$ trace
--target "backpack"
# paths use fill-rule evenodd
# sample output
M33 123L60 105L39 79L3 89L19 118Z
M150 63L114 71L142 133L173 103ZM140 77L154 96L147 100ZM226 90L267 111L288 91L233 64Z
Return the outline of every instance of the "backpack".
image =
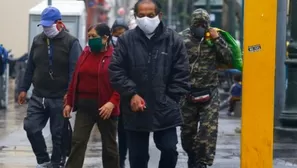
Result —
M236 43L236 41L228 32L218 28L212 27L217 31L218 31L221 36L228 44L231 50L232 54L232 65L228 65L226 68L226 65L219 65L219 68L226 69L236 69L240 71L242 71L242 54L240 46Z

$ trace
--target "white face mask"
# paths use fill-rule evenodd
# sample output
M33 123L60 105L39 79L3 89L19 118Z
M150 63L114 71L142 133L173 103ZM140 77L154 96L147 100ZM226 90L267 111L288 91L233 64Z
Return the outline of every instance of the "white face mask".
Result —
M145 17L141 17L143 18L136 17L136 22L140 29L146 34L152 34L160 23L160 20L158 15L153 18Z
M59 32L56 26L56 24L52 24L54 25L47 27L43 27L44 34L49 38L54 38L57 34L58 36Z
M114 44L117 44L118 37L112 36L112 40Z

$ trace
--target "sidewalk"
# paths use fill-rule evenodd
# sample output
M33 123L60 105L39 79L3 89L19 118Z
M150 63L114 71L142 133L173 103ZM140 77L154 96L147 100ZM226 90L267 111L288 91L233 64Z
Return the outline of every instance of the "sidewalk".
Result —
M8 114L5 117L11 121L4 121L14 128L14 129L5 128L6 132L3 136L0 136L0 168L30 168L35 167L36 163L35 157L28 141L25 133L22 128L22 117L24 112L22 107L22 110ZM240 126L241 123L239 119L231 119L226 116L224 112L222 112L219 121L219 131L217 147L217 152L214 164L211 168L240 168L240 134L235 133L235 128ZM84 168L102 168L101 154L102 148L100 140L100 136L96 127L91 135L86 154L85 164ZM274 158L274 168L297 168L297 166L285 161L296 162L296 158L289 152L284 151L284 153L278 153L277 156L282 158ZM150 156L149 168L158 168L158 161L160 153L156 148L151 137ZM183 150L180 143L178 144L179 158L178 163L176 168L187 168L187 156ZM51 140L48 124L43 132L45 137L50 151L51 149ZM282 149L284 148L288 149L296 147L295 143L288 146L287 144L275 144L276 149ZM0 121L4 123L4 122L1 118ZM75 117L73 116L72 123ZM180 132L178 128L179 134L180 136Z

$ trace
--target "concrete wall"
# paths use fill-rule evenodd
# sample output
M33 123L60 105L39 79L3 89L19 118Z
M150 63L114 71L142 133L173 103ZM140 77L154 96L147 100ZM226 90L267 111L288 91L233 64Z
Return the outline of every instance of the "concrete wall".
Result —
M0 24L1 22L0 31L0 44L3 44L5 48L10 49L11 49L16 58L27 52L28 41L29 9L37 4L42 0L0 0Z

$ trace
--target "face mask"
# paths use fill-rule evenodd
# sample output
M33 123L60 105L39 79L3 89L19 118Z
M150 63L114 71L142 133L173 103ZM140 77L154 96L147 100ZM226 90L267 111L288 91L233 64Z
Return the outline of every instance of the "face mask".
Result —
M90 46L91 51L96 53L100 52L103 47L102 40L102 38L92 38L94 39L89 39L88 42L89 48Z
M112 36L112 40L114 44L117 44L118 37Z
M43 27L44 34L49 38L53 38L59 34L59 32L57 28L57 25L55 24L51 25L53 26L47 27Z
M195 37L200 39L204 37L206 32L206 28L200 27L194 27L196 28L191 28L191 31Z
M143 18L136 17L136 22L140 29L146 34L152 34L160 23L160 20L158 15L153 18L145 17L141 17Z

